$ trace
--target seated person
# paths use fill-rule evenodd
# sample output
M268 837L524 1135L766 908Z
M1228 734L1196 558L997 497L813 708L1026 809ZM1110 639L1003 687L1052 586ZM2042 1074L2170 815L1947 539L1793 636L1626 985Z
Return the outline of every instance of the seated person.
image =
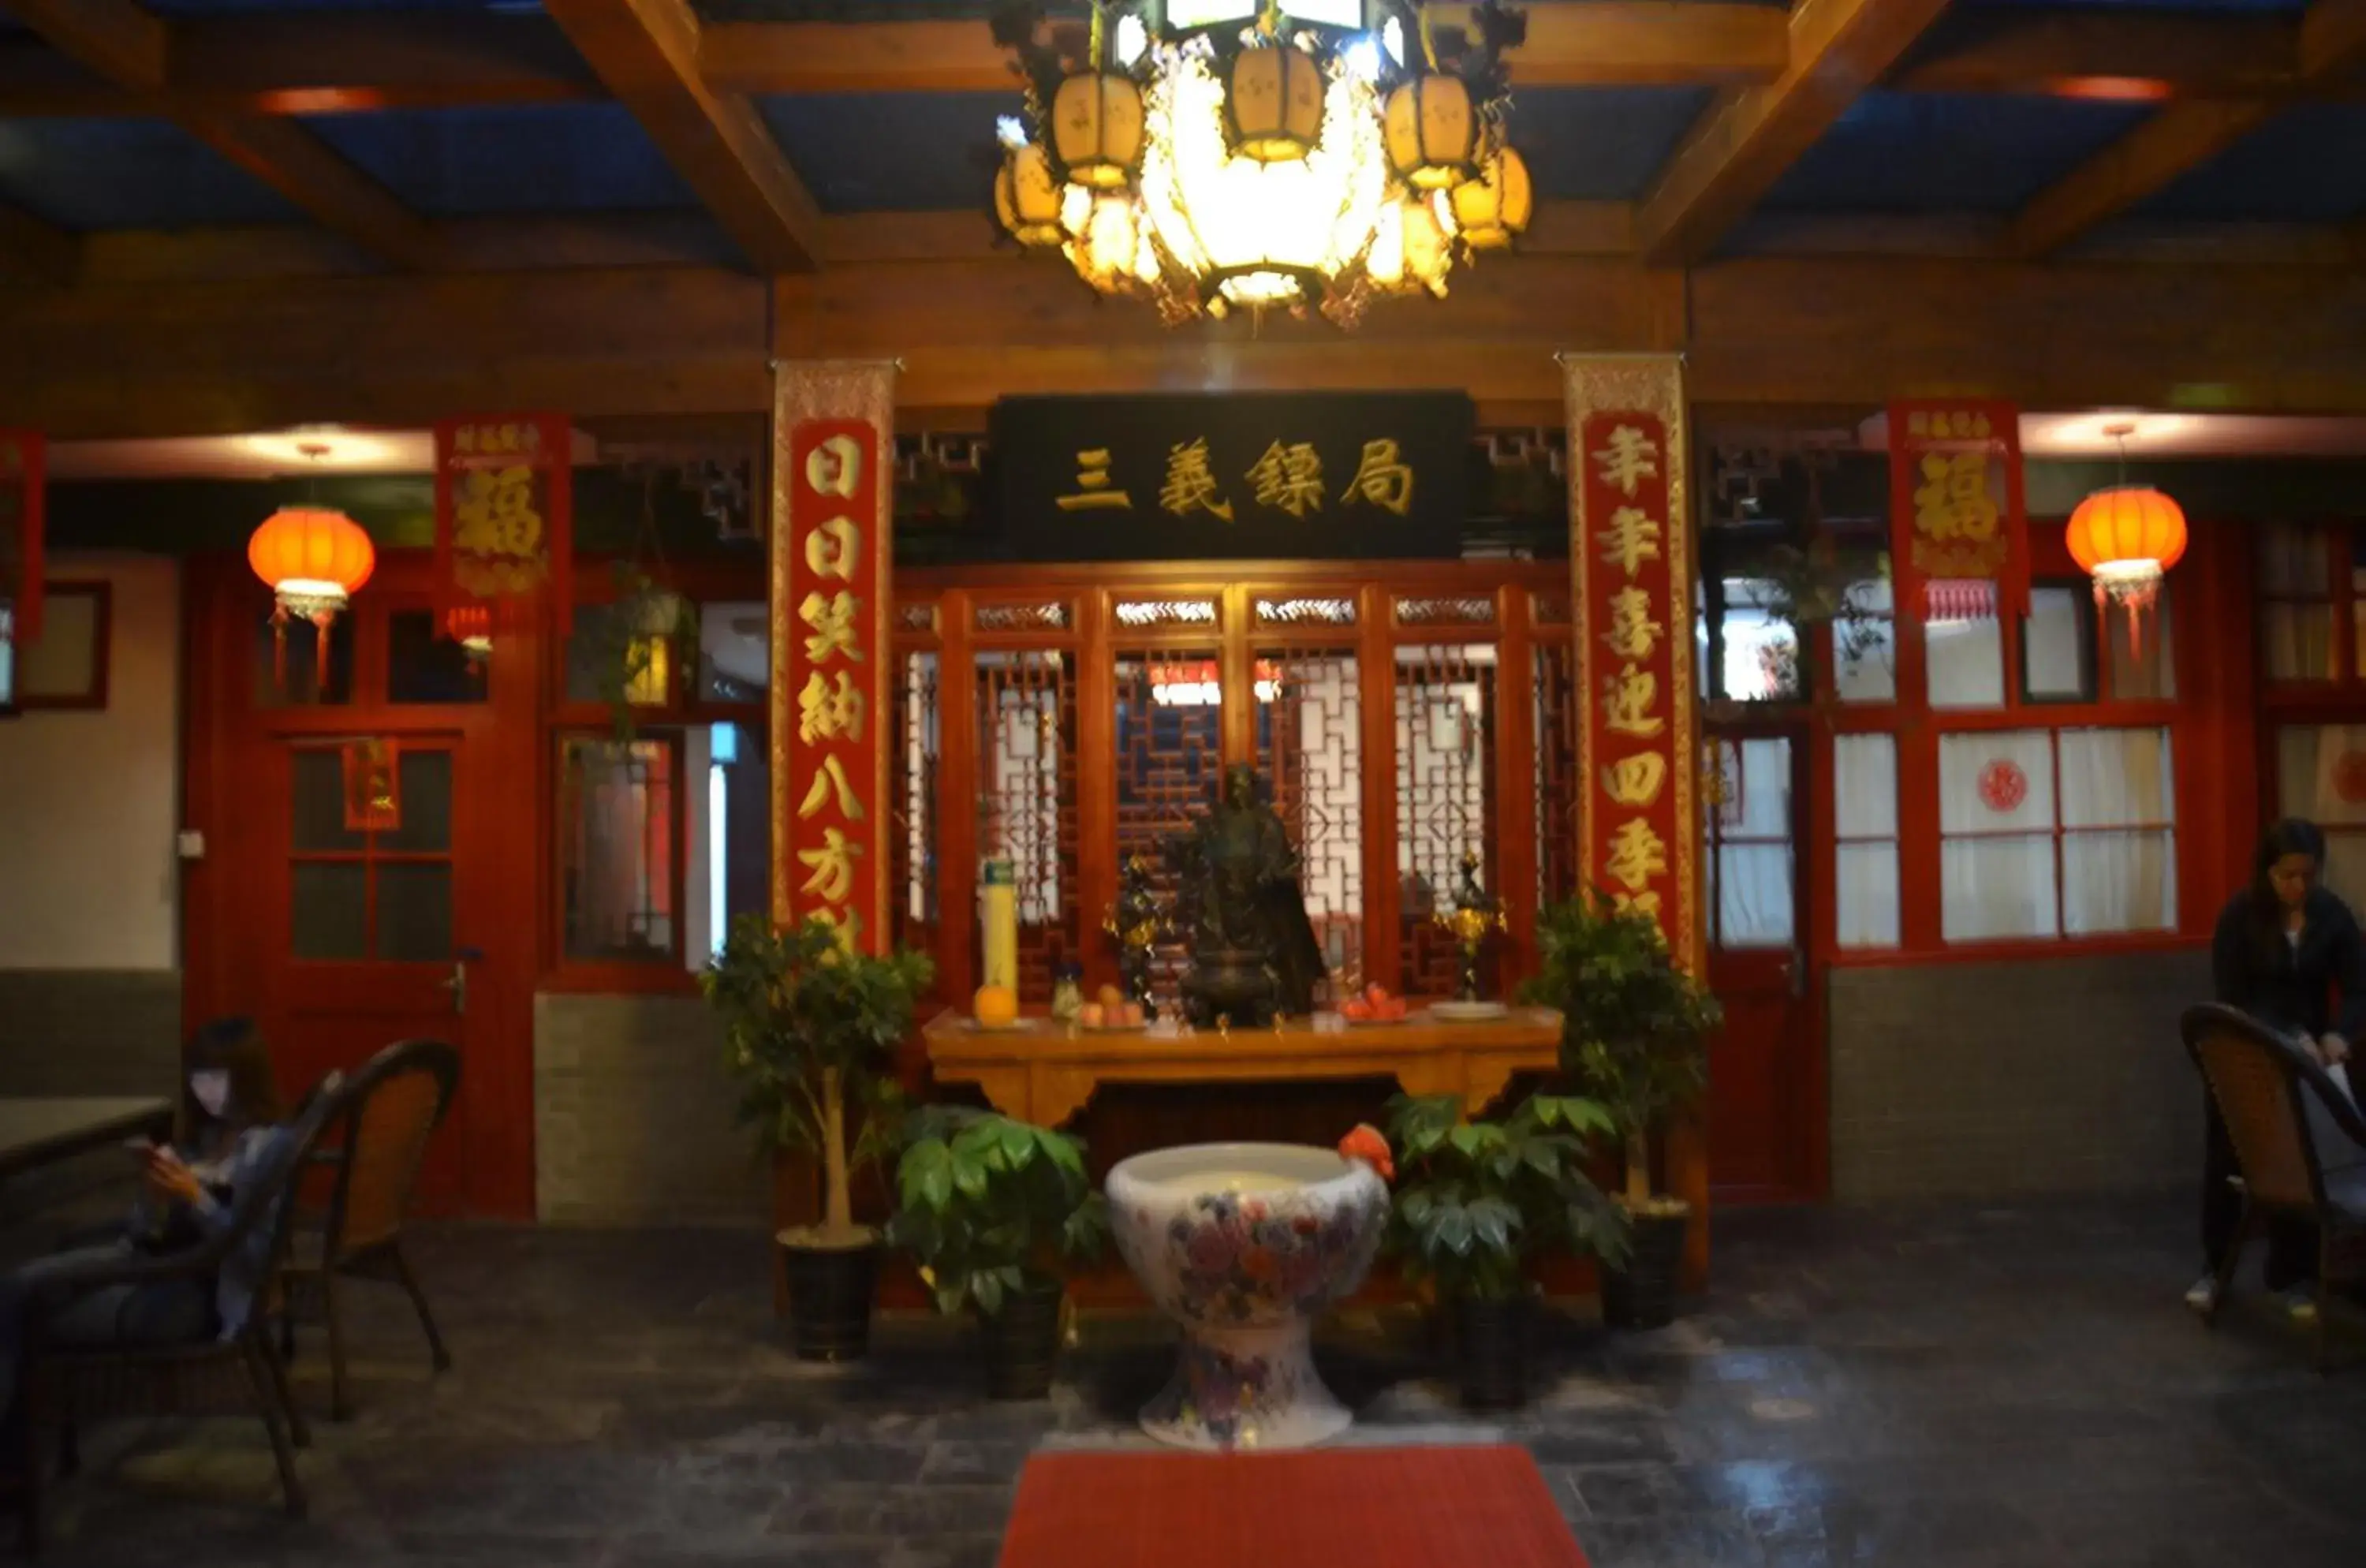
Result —
M267 1051L249 1021L232 1020L208 1025L190 1043L183 1125L190 1134L181 1145L141 1148L142 1187L127 1222L0 1280L0 1405L6 1431L20 1416L15 1399L31 1314L39 1313L43 1337L49 1344L84 1347L180 1344L233 1333L245 1323L268 1264L270 1226L255 1226L209 1281L194 1277L104 1286L62 1298L39 1283L39 1277L87 1258L185 1251L230 1227L236 1192L274 1168L288 1135ZM0 1452L19 1451L11 1441Z

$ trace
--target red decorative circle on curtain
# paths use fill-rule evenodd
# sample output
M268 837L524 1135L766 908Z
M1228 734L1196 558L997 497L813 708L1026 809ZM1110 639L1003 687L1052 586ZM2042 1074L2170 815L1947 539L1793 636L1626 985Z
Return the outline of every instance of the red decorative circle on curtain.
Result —
M2350 805L2366 804L2366 752L2349 751L2340 755L2334 764L2333 778L2335 792L2340 800Z
M2026 800L2029 787L2027 775L2022 768L2010 760L1997 759L1989 762L1983 770L1977 782L1978 794L1984 804L1992 811L2001 815L2014 811Z

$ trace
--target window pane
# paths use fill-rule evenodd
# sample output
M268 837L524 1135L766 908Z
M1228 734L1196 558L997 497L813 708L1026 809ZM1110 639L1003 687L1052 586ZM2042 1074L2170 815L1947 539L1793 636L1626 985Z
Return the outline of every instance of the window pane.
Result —
M1835 784L1835 815L1840 839L1895 838L1897 831L1896 740L1889 733L1837 736L1834 739Z
M326 686L321 685L319 660L319 632L311 623L291 619L276 629L283 634L275 649L275 628L266 616L256 621L254 702L264 708L325 704L340 705L351 702L355 641L353 612L339 614L331 624L328 637L330 663Z
M1734 701L1793 700L1802 693L1797 629L1769 608L1777 592L1774 584L1758 579L1729 578L1722 580L1724 604L1721 624L1723 651L1712 694Z
M2278 731L2278 795L2280 815L2304 818L2325 825L2366 826L2366 725L2289 726Z
M2270 523L2257 531L2258 563L2256 587L2260 593L2295 597L2326 597L2330 592L2328 540L2325 530L2315 526Z
M573 959L666 963L675 956L678 869L674 863L677 752L669 741L646 739L625 744L590 739L569 739L562 743L561 879L566 955Z
M2056 826L2052 735L2047 730L1943 735L1939 752L1942 831L1945 834L2035 832L2050 833Z
M761 601L706 603L699 608L700 658L697 692L701 700L726 703L749 703L762 700L770 686L768 606Z
M1894 948L1901 942L1897 847L1894 841L1843 842L1837 846L1836 935L1842 948Z
M2056 586L2036 586L2031 591L2031 610L2023 624L2022 656L2024 665L2023 686L2026 696L2035 702L2092 701L2095 695L2093 678L2091 601L2080 591Z
M415 852L448 852L452 844L453 753L443 750L400 750L397 755L400 816L400 827L377 835L377 849Z
M2166 729L2065 730L2058 736L2062 824L2066 829L2168 825L2175 820L2169 733Z
M453 954L452 866L447 863L381 863L376 867L377 895L376 948L380 960L426 962L448 960Z
M2328 831L2327 836L2327 862L2322 878L2326 886L2349 902L2354 909L2366 910L2366 831Z
M1843 614L1833 625L1836 694L1842 702L1889 702L1896 698L1894 606L1890 581L1884 577L1853 582L1845 594Z
M1727 949L1790 947L1794 939L1794 913L1792 850L1788 844L1741 843L1722 845L1718 849L1716 888L1718 903L1718 945Z
M1992 618L1928 624L1925 636L1929 700L1932 707L1956 709L2002 707L2005 700L2005 681L2000 622Z
M2021 837L1953 839L1943 844L1943 937L1949 942L2056 935L2055 841L2050 834Z
M670 701L673 644L659 632L671 627L673 612L664 604L637 600L628 604L577 605L573 628L567 644L567 698L575 703L625 702L634 706L664 706Z
M2167 832L2069 832L2063 838L2064 928L2067 935L2174 930L2176 922L2176 880L2173 834Z
M358 852L365 846L365 834L346 829L343 752L338 748L307 747L290 751L291 786L291 848L299 852Z
M2262 661L2269 680L2290 682L2328 681L2337 677L2331 606L2319 604L2268 604L2259 606L2259 629Z
M367 956L366 928L367 921L366 867L359 862L344 863L298 863L291 867L291 947L295 958L313 960L360 959Z
M1792 834L1790 741L1781 737L1718 741L1719 768L1729 794L1718 808L1716 835L1720 839L1773 839L1787 840Z
M475 657L456 641L442 635L437 616L431 610L396 611L388 616L388 701L396 704L470 704L485 702L490 652Z
M2173 640L2172 588L2164 583L2156 608L2144 616L2140 646L2132 647L2123 613L2113 613L2105 640L2110 674L2110 696L2118 701L2170 700L2176 696Z

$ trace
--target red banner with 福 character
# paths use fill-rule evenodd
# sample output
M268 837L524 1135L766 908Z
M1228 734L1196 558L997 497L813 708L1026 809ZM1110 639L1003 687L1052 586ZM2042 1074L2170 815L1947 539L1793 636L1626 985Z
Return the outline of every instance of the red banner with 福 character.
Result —
M1700 951L1690 596L1689 529L1684 506L1688 444L1679 366L1659 356L1605 356L1567 361L1573 523L1572 551L1578 605L1578 660L1583 700L1581 830L1585 879L1619 907L1647 912L1658 921L1680 964L1697 973Z
M439 422L434 428L435 572L439 602L448 636L479 629L505 630L530 625L537 599L547 593L564 630L572 611L571 427L568 416L552 412L468 416Z
M884 953L890 940L887 758L893 719L889 620L893 367L791 364L782 367L778 397L771 602L774 836L773 916L783 926L818 917L833 923L850 949Z
M25 431L0 430L0 612L6 612L6 635L19 646L38 638L41 628L45 479L45 440L41 434Z
M1977 620L2026 614L2029 568L2022 464L2015 405L1993 400L1929 400L1896 402L1887 411L1891 467L1896 603L1902 614L1919 613L1927 622Z

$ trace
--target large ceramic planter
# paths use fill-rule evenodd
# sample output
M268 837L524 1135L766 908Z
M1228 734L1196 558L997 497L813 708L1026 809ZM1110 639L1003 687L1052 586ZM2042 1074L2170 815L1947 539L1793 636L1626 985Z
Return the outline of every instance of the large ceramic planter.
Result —
M1141 1414L1143 1429L1162 1441L1196 1450L1287 1449L1316 1444L1344 1430L1353 1418L1318 1377L1311 1357L1311 1331L1320 1314L1359 1286L1380 1245L1389 1207L1388 1190L1373 1169L1325 1149L1289 1145L1230 1144L1176 1148L1133 1156L1110 1170L1107 1185L1114 1235L1121 1254L1155 1303L1179 1325L1184 1337L1172 1380Z

